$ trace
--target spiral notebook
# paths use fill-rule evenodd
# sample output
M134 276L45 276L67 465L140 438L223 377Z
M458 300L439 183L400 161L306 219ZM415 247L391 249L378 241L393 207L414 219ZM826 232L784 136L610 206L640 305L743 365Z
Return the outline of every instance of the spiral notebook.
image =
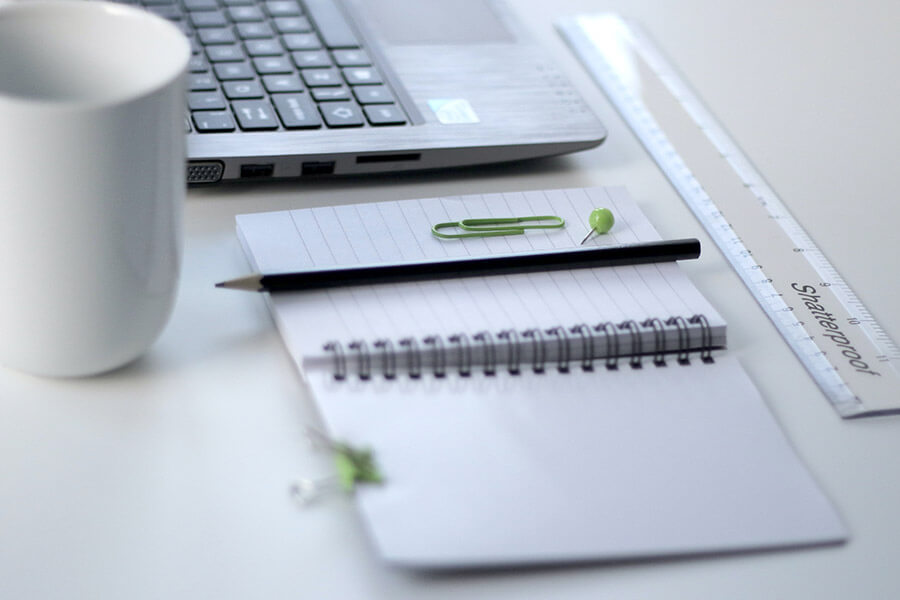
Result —
M357 488L356 501L375 548L389 562L413 568L438 569L643 558L838 543L847 537L842 521L790 445L737 360L725 354L725 322L675 263L669 263L358 287L269 296L271 310L288 349L313 393L328 436L355 446L371 448L385 481ZM576 246L586 232L585 216L598 205L610 208L617 218L614 230L587 243L599 245L659 240L659 235L623 188L591 188L399 201L239 215L237 232L252 265L262 273L317 267L481 255ZM504 237L441 241L430 234L432 224L466 217L556 214L568 221L566 228Z

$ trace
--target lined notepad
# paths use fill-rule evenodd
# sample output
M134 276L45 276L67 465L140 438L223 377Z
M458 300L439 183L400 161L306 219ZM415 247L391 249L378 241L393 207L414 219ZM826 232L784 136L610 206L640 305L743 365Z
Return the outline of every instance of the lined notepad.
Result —
M456 568L649 557L836 543L847 537L839 516L793 451L754 386L735 359L715 350L725 345L725 322L674 263L392 284L273 295L268 299L282 336L312 392L329 436L373 451L385 483L359 487L356 499L375 546L385 560L412 568ZM655 241L659 236L623 188L591 188L414 200L243 215L237 218L238 233L251 263L261 272L573 247L586 235L586 215L603 205L615 212L616 225L608 235L593 237L591 245ZM508 237L445 241L431 236L431 224L464 218L554 214L567 220L567 227Z
M565 326L587 323L632 321L639 323L654 317L703 314L709 320L714 346L724 346L725 322L675 263L656 264L387 285L367 286L273 297L272 302L288 346L298 363L323 358L322 347L327 340L420 338L429 335L449 336L456 333ZM587 230L586 217L594 207L605 206L614 211L616 223L612 231L587 242L598 246L659 240L659 235L623 188L591 188L413 200L241 215L237 218L238 232L259 272L291 271L304 268L406 261L457 256L475 256L577 246ZM466 217L556 214L567 221L565 229L530 232L526 235L446 241L431 235L432 224ZM653 332L644 332L648 344ZM625 335L620 344L627 345L630 340Z

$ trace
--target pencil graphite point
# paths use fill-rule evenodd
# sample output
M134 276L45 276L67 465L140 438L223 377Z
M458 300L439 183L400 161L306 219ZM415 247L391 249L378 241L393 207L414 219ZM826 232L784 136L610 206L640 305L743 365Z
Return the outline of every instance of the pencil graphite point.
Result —
M244 277L221 282L215 284L215 287L222 288L250 291L262 291L261 276L257 274Z

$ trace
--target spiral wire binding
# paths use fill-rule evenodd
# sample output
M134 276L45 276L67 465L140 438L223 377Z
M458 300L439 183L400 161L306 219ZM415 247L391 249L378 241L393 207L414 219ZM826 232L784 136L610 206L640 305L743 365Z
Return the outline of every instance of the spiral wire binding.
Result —
M459 361L458 360L459 367L458 372L460 376L467 377L471 374L472 360L472 354L471 343L465 333L451 335L448 339L451 344L457 344Z
M533 355L533 359L532 370L536 373L543 373L545 369L546 344L543 333L540 329L533 328L525 331L522 336L532 339Z
M522 371L523 349L531 348L531 370L539 375L547 369L548 353L556 349L556 369L563 374L570 371L574 351L580 350L580 365L583 371L593 371L597 341L602 335L605 345L605 365L608 370L616 370L620 360L627 357L632 368L642 368L645 351L656 367L666 366L666 353L673 354L680 365L690 365L690 354L697 351L703 363L715 362L712 356L712 330L706 315L696 314L687 319L679 315L665 319L649 318L639 323L634 320L627 320L617 323L607 321L591 325L583 323L568 328L560 326L547 329L533 328L520 332L513 329L502 330L495 335L486 330L478 332L471 339L463 332L446 337L436 334L425 337L420 341L413 337L404 338L395 343L388 339L379 339L373 342L373 352L364 340L353 340L348 347L356 361L356 375L362 380L372 379L374 360L378 365L378 372L387 379L395 379L398 374L398 359L403 358L402 364L409 377L416 379L423 375L423 356L433 356L429 372L436 377L446 377L452 352L454 369L462 377L470 376L474 366L473 356L477 350L484 375L495 375L502 361L511 375L519 375ZM334 380L346 380L349 374L348 355L339 341L331 341L324 345L325 352L332 355ZM700 329L700 346L692 349L690 343L691 329ZM652 348L644 348L643 333L652 332ZM675 350L666 347L672 332L677 336ZM625 354L622 342L626 335L629 343Z
M602 323L595 325L593 330L604 335L605 343L605 365L608 370L614 370L618 368L618 361L620 357L619 337L614 324L610 320Z
M654 341L653 364L656 366L665 366L666 364L664 353L665 351L665 331L663 323L657 318L651 318L642 322L641 326L645 328L652 328L654 336Z
M417 379L421 377L421 360L422 356L418 346L418 342L413 337L408 337L399 341L400 346L406 348L408 360L407 364L408 366L409 376L414 379Z
M438 335L430 335L423 339L424 346L434 347L434 357L433 375L438 378L442 378L446 376L446 349L442 337Z
M334 364L333 375L334 379L340 381L346 379L347 373L347 363L343 348L340 342L335 341L325 344L324 351L333 353L334 357Z
M382 374L387 379L394 379L396 376L396 354L394 351L393 343L388 339L382 339L375 341L373 345L379 350L382 358Z
M557 338L557 354L558 358L557 365L557 370L562 373L569 373L569 356L570 358L569 346L570 342L567 330L563 327L559 326L547 330L547 334Z
M513 375L520 375L521 363L521 349L519 343L519 335L517 331L509 328L498 333L498 338L507 341L507 368L509 373Z
M678 343L676 360L680 365L690 365L689 352L689 334L688 325L683 316L674 316L666 320L666 325L673 326L677 328Z
M594 346L590 328L587 324L582 323L571 328L570 333L579 335L582 343L582 371L593 371L593 364Z
M712 363L714 360L711 354L712 340L712 332L707 317L702 314L696 314L689 319L689 323L701 325L701 347L700 358L705 363Z
M636 370L642 368L643 350L640 329L637 322L629 319L620 323L617 327L619 330L628 331L631 336L631 342L629 356L629 365Z
M358 354L359 366L359 370L358 375L361 380L367 380L371 378L371 355L368 349L367 343L363 340L355 340L349 344L349 348Z
M474 337L475 341L482 343L484 350L484 374L490 376L496 375L496 351L493 341L493 337L489 331L483 331L478 333Z

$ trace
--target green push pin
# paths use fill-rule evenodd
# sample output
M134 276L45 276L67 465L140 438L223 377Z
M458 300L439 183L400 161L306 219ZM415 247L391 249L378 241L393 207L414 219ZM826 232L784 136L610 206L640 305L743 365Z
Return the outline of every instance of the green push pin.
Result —
M338 476L320 479L301 478L290 487L290 494L302 505L306 507L327 491L338 487L348 493L352 493L359 484L380 484L384 482L384 478L377 464L374 453L371 449L352 446L346 443L334 441L324 434L309 426L307 433L315 447L324 447L334 452L334 460Z
M612 212L606 208L596 208L590 214L589 219L590 231L580 243L581 246L590 238L593 233L603 234L609 231L612 227L614 223L614 217Z
M341 487L347 492L353 492L357 483L383 483L383 477L378 469L372 450L355 448L343 443L334 443L333 447L335 451L335 462Z

